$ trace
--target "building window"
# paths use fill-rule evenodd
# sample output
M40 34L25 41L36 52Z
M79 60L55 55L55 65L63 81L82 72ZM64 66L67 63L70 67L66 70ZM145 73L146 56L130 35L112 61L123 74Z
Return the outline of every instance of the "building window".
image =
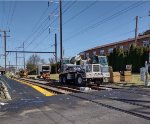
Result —
M149 41L143 41L143 46L145 47L149 46Z
M86 53L86 58L89 58L89 53Z
M96 55L96 51L93 51L93 55Z
M123 47L125 51L126 50L129 50L131 45L128 45L127 47L127 45Z
M109 48L108 51L108 53L112 53L113 52L113 48Z
M100 50L100 55L104 55L104 50Z
M122 49L124 48L122 44L119 48Z

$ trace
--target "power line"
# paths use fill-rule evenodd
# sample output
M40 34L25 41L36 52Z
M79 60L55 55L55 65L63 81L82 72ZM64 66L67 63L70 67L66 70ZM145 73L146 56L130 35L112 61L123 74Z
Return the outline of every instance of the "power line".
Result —
M7 21L6 28L8 26L9 20L10 15L12 6L12 2L10 1L8 13Z
M33 49L37 48L36 49L40 46L38 45L41 45L41 41L42 41L42 45L43 43L43 41L48 38L49 34L48 34L41 40L37 43L36 42L36 47L33 48Z
M10 28L11 23L12 25L13 17L15 12L16 6L16 2L14 2L14 7L13 5L12 13L10 17L10 21L8 25L8 28Z
M30 43L25 47L27 48L28 47L39 37L47 30L52 23L47 26L46 25L41 29L43 30L40 30L36 36L35 35L34 39L32 39Z
M133 29L131 30L120 34L112 35L112 37L117 37L117 38L121 36L127 35L128 34L136 32L135 31L135 29ZM111 39L111 37L109 33L105 36L108 36L105 38L110 39ZM137 29L143 29L143 27L147 26L145 25L141 26ZM97 42L96 40L95 42ZM93 43L94 43L94 42L93 41Z
M48 29L50 25L46 26L46 24L38 33L28 44L26 47L27 48L28 47L39 37Z
M52 25L56 20L58 18L58 16L52 21L51 24L46 27L46 25L42 28L42 30L39 31L39 33L38 30L35 31L34 34L38 32L38 34L30 42L28 42L28 45L26 46L26 48L29 47L40 36L45 32L46 29L48 29L50 25ZM58 9L59 6L56 7L55 10L52 13L54 13ZM66 12L70 7L67 7L64 12ZM75 2L70 4L72 4L71 7ZM57 14L59 11L56 13ZM46 28L45 27L46 27ZM32 35L33 36L33 35Z
M37 29L41 27L43 24L44 23L48 20L48 17L47 17L43 19L43 17L48 10L49 8L48 6L42 13L40 16L40 17L34 26L32 30L32 33L25 39L24 43L27 43L28 42L28 38L29 40L38 30ZM40 24L38 23L41 22ZM52 5L51 3L50 5Z
M93 2L87 6L77 13L64 22L63 25L67 24L68 22L74 19L78 16L80 15L87 10L97 3L97 1Z
M35 31L31 33L25 40L26 44L28 43L30 38L31 38L39 31L38 28L40 29L41 27L44 28L42 26L44 25L47 20L48 22L48 17L46 17L42 23L36 28L38 30L33 30ZM47 23L46 22L46 24L47 24Z
M43 30L40 30L36 36L31 40L25 48L29 47L38 37L42 35L45 31L46 30L48 29L50 25L46 26L46 25L41 29Z
M74 0L76 1L72 1L74 2L69 5L68 4L68 8L67 6L63 11L62 14L66 13L77 1L78 0Z
M3 12L2 21L2 28L4 28L4 24L5 16L5 1L3 1L2 4L2 14Z
M40 17L34 26L32 30L32 33L25 40L24 43L26 43L27 44L29 41L28 41L32 37L34 36L35 33L38 31L38 28L42 27L42 26L45 22L48 21L48 17L47 17L43 19L44 16L46 12L49 10L50 6L52 6L53 2L50 2L51 4L50 3L48 7L46 7L46 9L42 12L42 14L40 15ZM41 22L41 23L40 22ZM39 24L40 23L40 24Z
M122 23L114 27L110 30L106 32L104 32L101 36L101 38L105 36L105 37L109 35L110 35L111 32L115 30L120 29L120 26L122 28L131 23L133 23L133 19L127 22L122 24ZM91 43L97 42L95 41ZM103 36L103 34L104 34L104 35Z
M38 32L38 29L34 31L32 35L30 35L30 37L28 37L28 39L26 39L26 42L28 40L29 43L29 45L28 44L26 48L28 47L28 46L31 45L34 40L33 40L30 43L29 40L28 40L30 38L33 36ZM39 29L45 22L48 21L48 17L47 16L43 23L41 23L41 25L38 26ZM42 30L44 29L44 32L48 27L46 27L46 25L43 27ZM53 11L52 13L54 13L58 8L58 6ZM38 37L39 37L40 33L38 33ZM43 28L46 27L46 29ZM42 32L43 33L43 31ZM49 26L50 26L50 25ZM40 31L41 32L41 31ZM37 35L36 36L37 36ZM35 38L34 38L35 39ZM37 38L36 39L37 39Z
M28 44L26 48L30 46L38 37L42 35L45 31L46 30L50 27L49 26L53 24L58 17L58 16L46 27L46 25L44 26L47 28L44 29L43 27L43 30L39 31L39 32L33 40ZM57 6L53 12L51 13L53 13L57 10L59 6ZM56 13L57 14L59 11ZM36 30L36 32L37 32L37 31Z
M54 52L45 52L39 51L41 52L37 51L5 51L8 53L56 53Z
M106 15L107 15L120 7L122 7L120 6L124 4L121 3L119 4L118 4L104 13L96 18L95 18L91 20L89 20L91 21L86 24L85 22L85 26L86 25L92 22L92 23L96 20L97 20L102 17ZM82 27L83 27L83 26L82 25Z
M49 44L48 47L47 47L40 49L40 51L49 49L55 46L53 45L55 44Z
M77 36L78 35L82 34L83 32L87 32L87 31L92 29L95 28L96 28L100 25L102 25L102 24L107 22L127 12L128 12L128 11L133 9L143 4L143 2L139 2L135 3L131 5L126 8L119 11L114 14L110 15L112 16L107 17L102 20L99 21L95 23L90 26L89 26L78 32L71 36L65 40L64 41L64 42L68 41L73 38Z

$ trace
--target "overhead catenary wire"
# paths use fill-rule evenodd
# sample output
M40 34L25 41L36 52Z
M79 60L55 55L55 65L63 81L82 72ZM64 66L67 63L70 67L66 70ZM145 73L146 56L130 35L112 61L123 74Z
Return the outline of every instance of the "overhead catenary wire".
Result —
M2 26L0 27L4 28L5 26L4 27L5 23L4 24L5 20L5 15L6 17L5 10L5 1L2 1L2 14L3 12L2 18L2 22L1 20Z
M46 50L51 48L54 47L54 44L49 44L48 47L46 47L39 50L41 51Z
M71 2L70 5L67 5L69 6L64 9L63 10L62 14L66 13L77 1L78 0L75 0Z
M13 18L15 11L17 4L16 6L16 2L15 0L14 5L12 9L12 12L10 16L10 20L8 24L8 28L9 30L12 23L13 19Z
M83 33L88 31L94 28L97 28L98 26L103 24L121 15L129 11L130 10L131 10L137 7L142 5L144 2L137 2L129 6L128 7L121 10L115 13L110 16L103 19L87 27L80 31L65 39L64 42L68 41L73 38L77 36L82 34Z
M35 39L37 39L37 38L35 38L35 37L39 37L40 35L43 34L44 31L49 28L48 28L52 23L46 27L46 25L44 27L43 26L41 30L43 30L43 31L40 31L37 29L37 30L35 30L34 34L32 35L32 37L37 33L39 33L34 37L33 40L30 41L30 43L28 39L28 45L26 46L26 48L29 47L35 41ZM52 13L54 13L58 9L58 5ZM48 17L46 17L46 19L48 21ZM40 26L42 26L44 24L42 23L42 25L39 26L40 29ZM43 32L41 34L39 32ZM49 23L47 22L46 24ZM55 22L53 21L53 23ZM57 14L57 13L56 13ZM45 28L46 27L46 28ZM44 30L43 29L44 29ZM39 31L39 32L38 32Z
M8 13L7 16L8 14L7 19L6 28L8 26L10 15L12 7L12 2L10 1Z
M28 44L29 43L30 45L30 41L29 38L30 40L33 36L34 38L34 36L39 30L41 27L43 30L43 27L42 27L46 22L47 21L50 19L47 17L43 19L44 16L49 9L52 5L54 2L49 2L52 4L49 4L49 5L42 13L39 19L36 24L35 23L33 30L32 28L32 33L25 39L24 43ZM52 14L56 9L57 11L57 6L55 10L53 10ZM41 24L40 22L41 20Z
M27 44L25 48L29 47L35 40L39 37L48 29L50 25L47 26L46 24L36 35L37 36L33 37L33 39Z
M99 34L101 37L102 39L104 36L108 38L108 37L112 31L119 29L120 29L120 26L122 28L129 24L133 23L135 20L136 19L132 19L132 20L127 21L129 22L121 23L108 31L106 32L108 33L104 32L102 33L104 34ZM142 15L144 16L139 16L142 18L138 18L141 20L148 17L149 16ZM131 31L121 34L122 35L131 33ZM98 41L96 41L91 42L94 43ZM132 30L133 33L135 30ZM146 25L145 24L145 26L146 26ZM144 26L143 25L143 27L144 27ZM140 29L141 29L141 28L140 27ZM113 36L114 36L114 35L113 34ZM118 35L117 36L118 38Z
M96 1L95 1L91 3L87 6L74 15L64 22L63 25L67 24L69 22L74 19L80 15L93 6L98 2Z
M35 30L29 35L30 36L26 38L24 43L28 44L29 43L31 38L35 36L34 35L38 32L40 28L44 28L42 27L45 23L48 24L46 22L48 21L48 17L47 16L37 28L37 30Z
M32 33L25 40L24 43L26 43L26 45L29 39L34 36L33 35L38 31L37 29L40 28L48 20L48 17L47 17L43 19L43 16L46 14L47 11L49 10L49 8L52 5L52 3L49 5L49 7L46 7L46 9L44 9L44 10L40 16L37 22L35 23L35 25L33 26L32 31L31 31ZM22 46L22 43L21 46ZM41 23L40 22L41 22ZM40 23L40 24L39 23Z
M43 29L39 31L37 35L33 38L25 48L29 47L33 42L45 32L49 27L52 23L48 25L46 25L42 28Z
M58 16L51 22L52 23L45 28L46 27L41 28L44 30L39 31L39 32L29 43L28 41L28 46L27 44L26 48L30 46L37 38L43 34L46 29L48 29L48 26L52 25L56 20L57 20ZM74 2L70 4L70 6L66 8L63 12L64 13L72 6L74 5L76 1L74 1ZM58 5L52 13L55 13L53 12L57 10L59 6ZM34 31L34 34L38 32L38 31L37 29L35 33ZM57 11L56 13L57 15L59 11ZM64 4L64 6L65 6L65 5ZM33 36L33 35L32 34L32 36Z
M48 38L49 34L47 34L44 38L37 43L36 42L36 47L33 48L33 50L38 48L41 44L41 41L43 45L43 41L44 41Z
M120 3L116 5L112 8L107 10L105 14L104 12L104 14L90 20L87 24L85 22L85 26L86 25L90 23L92 23L96 20L97 20L102 17L109 14L110 13L116 10L122 6L124 4ZM83 13L82 12L85 12L86 11L86 7L87 9L90 5L90 7L94 5L96 5L94 4L98 2L95 2L97 1L93 2L89 5L84 8L80 11L81 13L82 15ZM74 14L75 18L77 18L75 17L78 16L81 14L78 15L76 13L76 15L76 16L75 16ZM68 21L67 23L69 23ZM83 25L82 27L84 27ZM73 17L73 19L74 19L74 18ZM71 20L70 19L70 21L71 21Z
M119 38L126 35L133 33L134 35L135 29L132 29L129 31L118 34L112 35L108 34L110 35L107 35L107 39L112 39L110 38L115 37ZM148 25L146 24L147 25L143 25L138 28L139 29L143 29ZM85 47L83 50L79 49L77 50L84 51ZM66 49L69 50L71 49ZM120 39L119 41L121 41ZM97 42L96 40L95 42ZM92 43L94 43L93 41ZM87 49L89 49L88 47ZM117 40L116 39L116 41L117 41ZM91 48L91 47L90 46L90 48ZM144 28L143 28L143 27L144 27Z

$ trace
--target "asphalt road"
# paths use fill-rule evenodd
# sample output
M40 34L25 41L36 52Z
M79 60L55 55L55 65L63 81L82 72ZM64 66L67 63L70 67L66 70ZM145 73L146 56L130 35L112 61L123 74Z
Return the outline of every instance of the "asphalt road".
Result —
M120 90L100 91L89 94L83 94L77 93L79 94L65 95L60 95L48 97L45 96L31 87L27 85L5 78L10 92L12 97L12 101L8 101L6 105L0 105L0 124L11 124L9 123L16 124L56 124L101 124L99 123L108 124L150 124L150 119L149 121L150 113L150 94L149 90L138 89L124 90L125 89ZM118 101L106 99L103 97L109 97L114 98L126 99L133 102L139 104L137 105L129 104L125 102ZM143 116L137 116L132 113L136 113ZM120 111L125 110L127 111Z

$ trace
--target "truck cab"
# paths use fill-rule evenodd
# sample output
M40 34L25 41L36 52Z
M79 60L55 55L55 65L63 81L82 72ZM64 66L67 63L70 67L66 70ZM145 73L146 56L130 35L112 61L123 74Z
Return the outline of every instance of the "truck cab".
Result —
M98 56L98 60L100 65L102 74L103 76L103 82L109 82L109 80L110 76L108 63L107 58L106 56Z

